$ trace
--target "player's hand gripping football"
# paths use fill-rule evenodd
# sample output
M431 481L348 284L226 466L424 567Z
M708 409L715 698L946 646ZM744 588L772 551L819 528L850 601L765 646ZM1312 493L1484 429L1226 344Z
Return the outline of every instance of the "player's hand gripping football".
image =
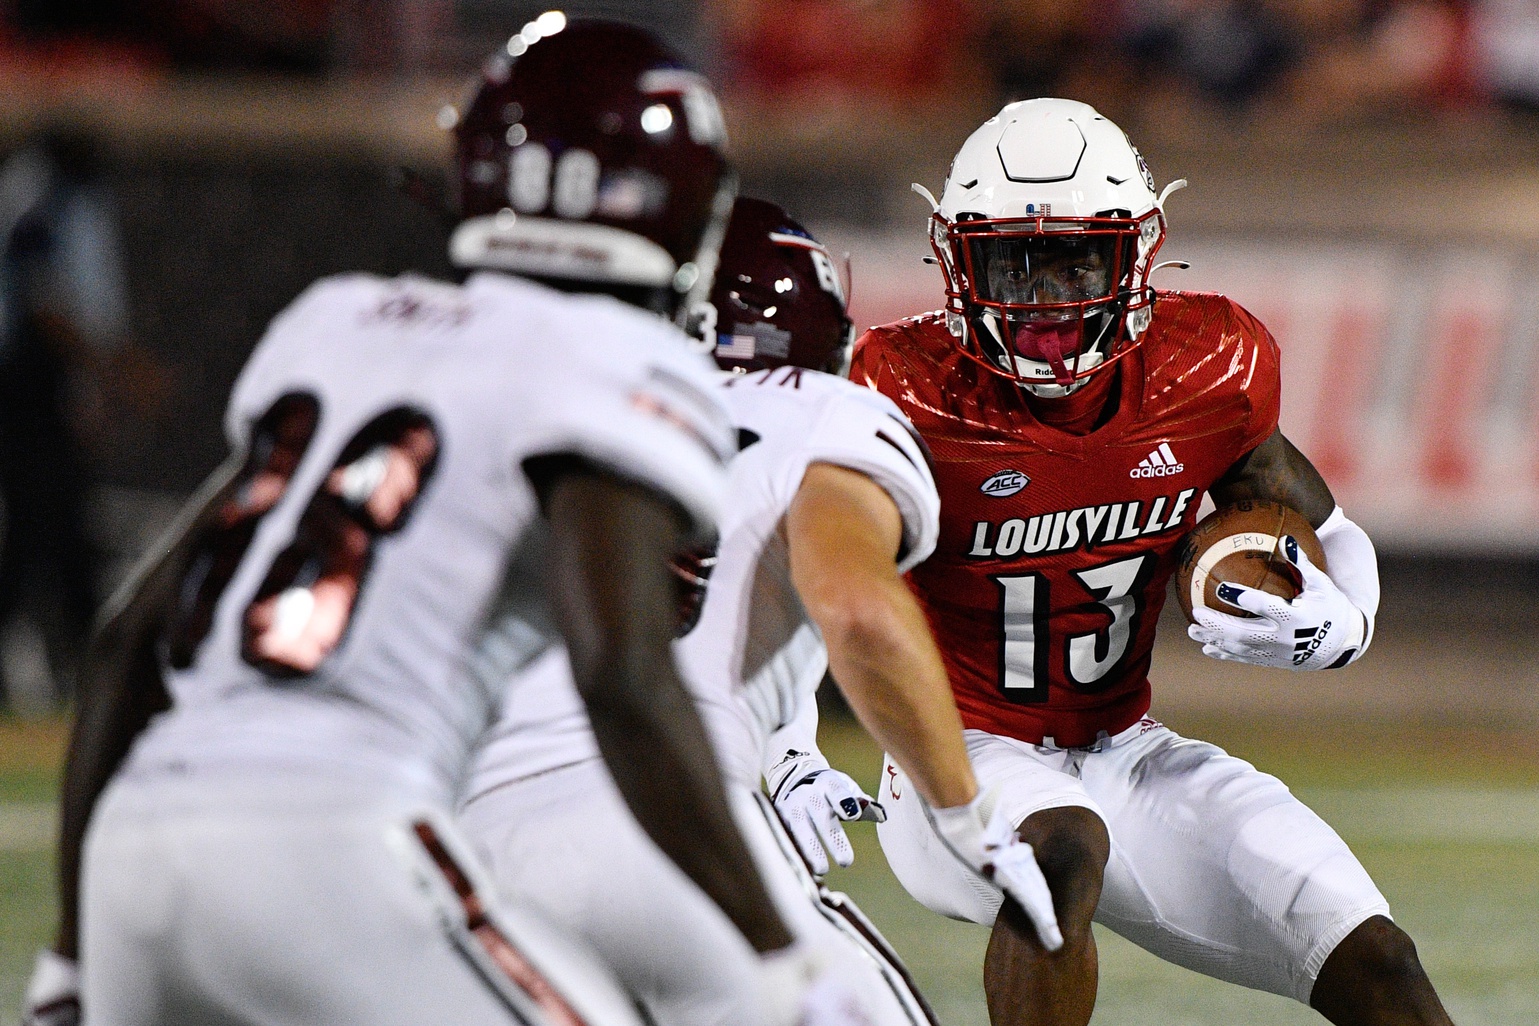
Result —
M46 949L39 952L25 993L22 1015L22 1026L78 1026L81 1020L78 964L73 960Z
M1020 838L1008 816L996 808L991 792L981 792L971 803L953 808L929 810L938 833L954 855L978 873L991 881L1022 906L1047 951L1058 951L1064 944L1050 892L1031 845Z
M1218 598L1254 615L1248 618L1197 606L1192 610L1195 623L1188 628L1189 637L1203 645L1202 652L1213 658L1261 666L1313 671L1348 664L1363 647L1366 625L1364 615L1324 572L1316 567L1292 536L1284 536L1279 550L1300 572L1304 587L1292 601L1259 590L1228 583L1217 585Z
M845 773L826 767L804 775L779 795L774 803L795 843L815 875L822 876L830 871L830 856L837 865L848 868L854 861L854 850L840 823L855 821L884 822L886 817L884 808Z

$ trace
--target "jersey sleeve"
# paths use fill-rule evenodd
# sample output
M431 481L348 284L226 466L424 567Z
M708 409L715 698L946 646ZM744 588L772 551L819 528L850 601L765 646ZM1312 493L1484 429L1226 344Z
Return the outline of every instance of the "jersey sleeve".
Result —
M692 544L713 542L725 491L725 466L736 448L734 432L712 386L716 369L705 357L689 352L683 337L654 315L641 315L657 323L629 329L624 345L588 345L579 359L563 363L561 373L542 391L535 438L523 458L562 454L580 456L620 477L653 489L677 503L691 519Z
M888 494L899 510L903 523L903 540L898 559L899 571L906 572L929 556L938 540L940 503L927 448L907 418L890 399L876 392L854 384L840 389L838 400L829 404L804 443L805 463L825 462L866 474Z
M1246 422L1241 452L1248 453L1268 438L1278 427L1281 388L1280 353L1276 340L1262 323L1245 309L1231 301L1235 330L1252 354L1252 363L1243 386L1249 405L1249 415Z

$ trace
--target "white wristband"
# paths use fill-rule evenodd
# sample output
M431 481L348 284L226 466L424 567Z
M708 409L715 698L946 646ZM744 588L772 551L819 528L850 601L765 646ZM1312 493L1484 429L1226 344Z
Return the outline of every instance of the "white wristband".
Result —
M1363 530L1346 516L1338 505L1316 533L1326 557L1330 579L1363 615L1363 640L1352 661L1362 656L1372 642L1376 614L1380 599L1380 587L1375 549L1371 540Z

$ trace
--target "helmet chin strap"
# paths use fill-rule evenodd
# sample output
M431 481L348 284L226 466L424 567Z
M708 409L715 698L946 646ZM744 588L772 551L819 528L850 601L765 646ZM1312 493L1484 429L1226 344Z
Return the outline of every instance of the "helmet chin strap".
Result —
M1055 382L1060 386L1068 387L1075 379L1074 374L1069 370L1063 357L1063 351L1068 331L1064 330L1073 326L1075 334L1083 334L1083 320L1076 322L1052 322L1045 330L1028 322L1021 323L1014 331L1014 352L1020 352L1023 340L1028 340L1053 371Z
M1003 358L998 361L1004 369L1022 374L1021 364L1041 366L1044 362L1053 372L1052 383L1027 374L1027 380L1019 382L1023 387L1044 398L1050 398L1068 395L1089 381L1089 377L1079 377L1069 370L1062 351L1069 332L1056 330L1033 334L1032 340L1044 359L1039 361L1019 355L1014 345L1005 343L1004 334L1007 327L998 313L989 309L973 318L974 324L982 323ZM1112 308L1101 308L1091 315L1101 321L1097 335L1076 354L1076 369L1089 370L1105 361L1101 345L1118 320ZM1016 332L1012 344L1023 332L1033 330L1024 323ZM1078 322L1061 322L1066 326L1070 324L1082 325L1086 318Z

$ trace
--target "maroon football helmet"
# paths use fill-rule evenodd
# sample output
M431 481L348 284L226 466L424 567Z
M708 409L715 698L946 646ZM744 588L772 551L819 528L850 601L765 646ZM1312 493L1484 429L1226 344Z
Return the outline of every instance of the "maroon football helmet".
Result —
M715 361L724 369L757 370L788 365L841 374L846 371L854 329L846 311L846 297L836 268L826 249L779 206L759 199L739 197L734 205L711 298L699 330L707 342L714 341Z
M455 127L459 223L450 240L450 258L458 266L500 269L527 276L637 295L667 314L688 309L707 296L736 185L723 154L725 132L716 97L705 79L692 71L644 29L615 22L572 19L551 11L528 25L488 62L480 86Z

